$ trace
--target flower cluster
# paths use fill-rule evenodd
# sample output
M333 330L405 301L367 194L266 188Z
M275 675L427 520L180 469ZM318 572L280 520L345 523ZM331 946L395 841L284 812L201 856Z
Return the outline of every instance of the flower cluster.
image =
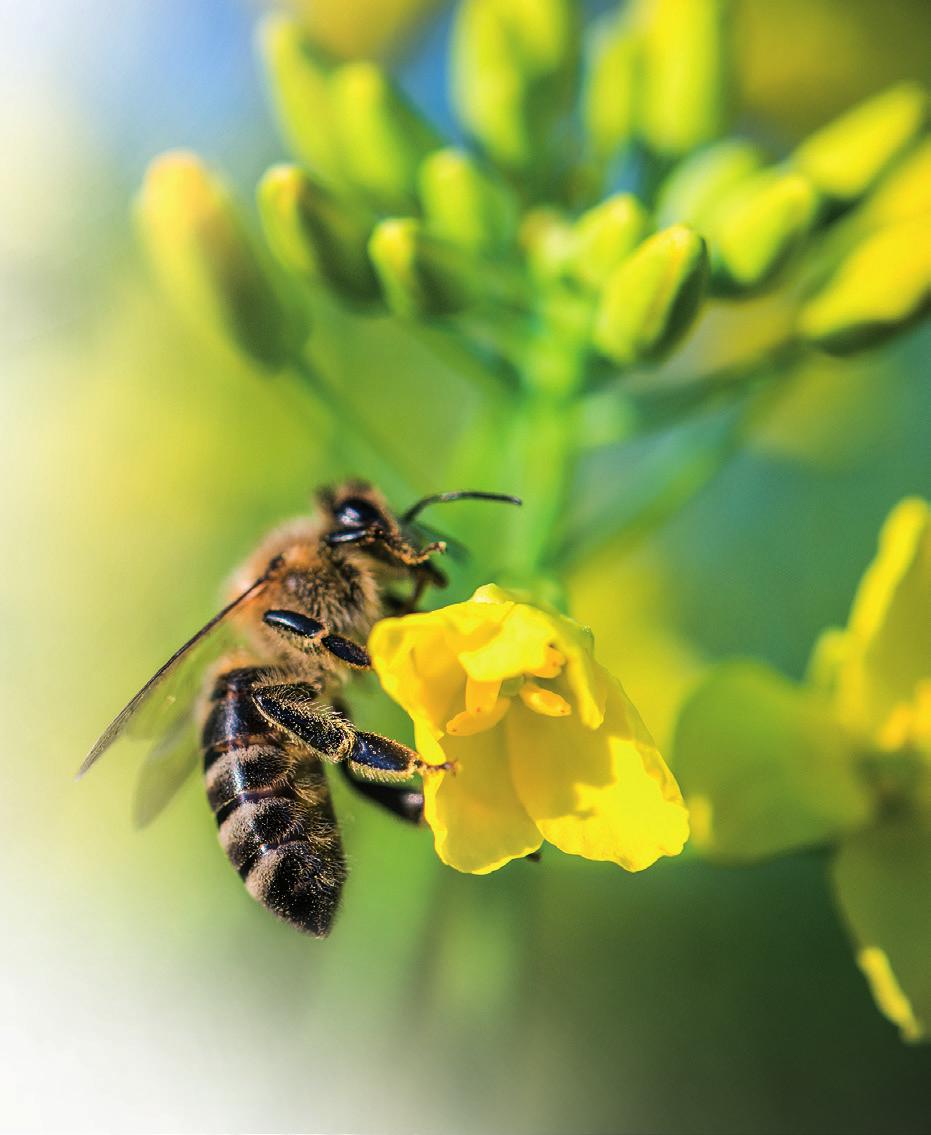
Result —
M846 629L825 631L814 649L807 683L798 686L760 663L734 661L713 669L686 703L678 723L674 766L684 788L692 817L694 846L708 857L729 862L748 862L806 846L827 843L837 846L831 874L837 900L857 945L858 957L880 1008L899 1025L905 1039L916 1040L931 1032L931 729L931 510L921 499L907 499L897 506L883 528L877 557L862 579Z
M677 785L622 686L593 658L590 632L564 616L532 604L492 584L478 589L470 600L431 612L384 620L375 626L368 646L382 686L412 717L419 753L438 769L424 775L425 817L434 833L438 857L458 870L482 874L536 851L544 840L570 854L611 861L631 871L647 868L661 856L679 854L688 836L687 816Z
M896 86L830 124L775 163L748 139L721 137L728 117L726 4L721 0L638 0L584 30L573 0L463 0L458 9L450 60L453 100L473 149L450 145L411 104L386 72L370 61L336 62L314 45L296 21L281 15L269 18L260 37L273 103L297 163L270 168L257 189L261 224L274 264L245 229L229 192L194 154L169 154L152 164L140 201L140 215L162 275L187 310L223 327L256 363L274 369L293 364L310 330L306 291L322 288L353 309L441 323L530 386L564 395L583 390L606 373L657 360L674 348L714 297L744 297L780 283L790 263L799 282L791 297L790 339L831 351L852 351L893 333L927 311L931 273L927 144L916 147L926 119L926 93L914 84Z

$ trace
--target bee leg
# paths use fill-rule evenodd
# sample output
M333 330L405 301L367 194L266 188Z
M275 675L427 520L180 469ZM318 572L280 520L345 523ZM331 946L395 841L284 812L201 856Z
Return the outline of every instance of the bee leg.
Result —
M355 731L352 726L317 700L319 688L304 682L262 686L254 692L253 699L260 712L270 721L284 729L328 761L335 762L342 760L353 744Z
M398 818L416 824L421 822L423 814L423 793L407 786L356 778L353 774L350 764L344 761L339 766L345 781L355 793L385 809ZM339 698L333 700L331 708L344 719L351 722L349 707Z
M358 779L354 776L348 763L342 762L339 766L346 782L356 793L373 803L378 805L397 817L413 824L418 824L422 821L424 800L423 793L403 786Z
M330 653L354 669L371 669L371 661L367 652L363 647L340 635L328 632L325 626L317 620L298 612L282 609L275 609L264 612L263 621L293 643L296 639L307 645L318 644Z

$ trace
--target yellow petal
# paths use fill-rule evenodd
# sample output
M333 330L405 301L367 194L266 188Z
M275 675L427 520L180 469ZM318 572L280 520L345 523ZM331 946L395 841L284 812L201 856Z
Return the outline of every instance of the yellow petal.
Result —
M469 714L478 715L490 712L497 704L501 688L501 680L483 682L477 681L471 677L466 679L465 690L465 701L466 709Z
M620 685L611 680L603 726L596 731L580 728L576 716L559 720L547 719L516 705L505 724L517 794L547 840L565 852L596 860L610 860L631 871L643 870L664 855L678 855L688 836L688 817L677 785Z
M431 773L424 777L424 817L434 833L436 853L443 862L460 871L478 874L488 873L539 848L543 838L519 800L511 780L503 730L492 730L477 738L446 736L442 742L443 759L457 762L457 773ZM425 733L425 748L431 749L430 731L418 725L416 732L418 749L423 753L421 733Z
M898 703L912 703L921 680L931 674L931 512L926 501L913 498L902 501L891 513L881 532L878 554L861 581L850 615L848 649L837 676L837 710L844 723L856 730L875 735Z
M553 678L557 677L565 665L567 660L565 656L553 646L548 646L547 651L546 660L541 667L526 671L531 675L542 678Z
M381 620L373 628L368 645L374 668L384 689L413 718L430 723L435 735L443 734L446 722L463 706L465 675L456 657L458 650L476 647L494 637L498 623L506 617L509 606L483 607L467 601L437 611Z
M524 704L535 713L550 717L561 717L568 716L572 712L570 704L556 692L544 688L534 683L527 682L519 689L519 695Z
M507 698L500 698L490 709L479 714L464 711L456 715L447 722L446 729L447 733L454 736L472 736L486 731L492 728L502 720L510 707L511 701Z

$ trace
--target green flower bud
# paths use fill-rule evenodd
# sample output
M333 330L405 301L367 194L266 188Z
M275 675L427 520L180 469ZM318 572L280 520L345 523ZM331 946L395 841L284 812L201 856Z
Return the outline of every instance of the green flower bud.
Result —
M656 208L657 222L663 226L682 223L703 229L723 198L760 168L762 161L760 151L750 143L740 140L724 140L700 151L679 164L664 182L659 193Z
M438 145L437 135L393 85L383 71L373 63L361 61L343 65L334 72L330 84L330 103L342 157L342 167L348 180L375 207L388 213L409 212L416 208L418 168L426 155Z
M259 184L257 200L268 245L285 268L307 282L324 284L345 300L366 305L380 297L379 283L368 255L367 247L375 219L363 208L343 199L312 180L297 166L279 165L268 170Z
M630 253L647 232L649 225L649 214L641 202L632 194L622 193L611 196L582 215L576 223L574 233L574 250L568 266L570 275L590 289L599 291L614 268Z
M927 95L921 86L911 83L902 83L864 102L812 135L796 149L792 163L808 176L818 190L828 197L843 202L856 200L870 189L898 155L910 145L922 128L927 114Z
M343 183L339 143L330 106L328 83L332 66L306 36L298 22L283 15L272 15L260 25L259 43L275 112L289 148L313 173L334 187Z
M868 237L851 252L829 284L802 309L798 330L804 338L831 352L844 353L879 343L926 313L931 302L931 221L925 217L885 228Z
M727 287L739 289L758 288L768 283L791 256L805 241L817 215L818 197L811 183L802 175L790 172L767 171L749 179L725 198L707 232L711 246L713 271L716 279Z
M435 152L424 161L419 172L420 196L428 227L438 237L476 254L497 255L512 247L515 242L519 217L519 203L510 187L463 151L450 148Z
M600 161L607 161L630 140L635 132L640 61L640 39L630 21L621 19L613 14L598 22L590 34L587 46L586 70L581 99L581 108L583 123L589 138L593 156Z
M699 235L685 226L676 225L652 236L616 268L606 282L595 318L593 341L599 351L620 365L630 365L642 359L654 359L670 349L685 333L697 313L704 292L708 269L706 245Z
M224 333L247 355L270 370L284 365L296 349L299 334L257 246L248 233L226 187L195 154L180 151L163 154L149 166L135 206L141 234L151 260L166 291L188 316Z
M547 207L540 207L526 212L521 223L519 234L519 242L524 253L531 276L539 282L553 281L567 275L576 249L576 232L574 224L566 215L555 209Z
M576 5L567 0L463 0L458 10L451 49L453 99L463 124L497 162L506 167L520 171L544 165L559 144L553 127L571 107L579 42L579 18Z
M439 240L426 232L421 221L411 218L385 220L376 226L369 243L369 255L379 277L387 304L395 314L408 318L425 318L451 315L469 306L477 295L478 285L475 267L460 250Z
M643 75L640 108L640 126L643 137L656 152L671 157L684 154L716 137L723 127L727 109L725 74L727 70L725 29L727 0L641 0L637 15L643 36Z

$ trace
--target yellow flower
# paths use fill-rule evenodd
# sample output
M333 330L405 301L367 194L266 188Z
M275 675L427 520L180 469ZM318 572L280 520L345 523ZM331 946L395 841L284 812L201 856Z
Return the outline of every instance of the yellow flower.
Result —
M881 530L878 554L861 579L846 628L825 630L815 648L805 686L794 684L763 664L736 660L714 668L684 706L677 728L675 761L693 816L695 845L712 859L747 862L821 843L835 844L831 873L836 900L856 945L858 960L882 1012L898 1025L904 1040L931 1038L931 779L931 508L920 498L907 498L894 508Z
M931 511L924 500L909 497L898 504L883 525L878 554L859 585L846 630L829 632L828 647L819 645L822 652L832 649L836 663L830 676L837 715L849 730L885 750L896 746L893 742L906 714L916 714L916 728L927 711L927 686L931 675Z
M483 874L537 850L545 839L567 853L614 862L631 871L643 870L662 856L679 854L688 836L688 817L677 785L635 709L618 682L593 659L591 632L563 616L523 601L514 594L490 584L477 590L470 600L432 612L380 621L371 634L369 649L382 686L413 718L417 748L428 764L453 766L424 776L425 818L434 832L437 855L459 871Z

